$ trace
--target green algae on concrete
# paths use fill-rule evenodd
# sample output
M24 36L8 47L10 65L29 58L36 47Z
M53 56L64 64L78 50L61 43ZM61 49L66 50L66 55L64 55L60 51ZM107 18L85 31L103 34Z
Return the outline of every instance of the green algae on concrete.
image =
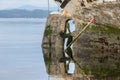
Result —
M46 36L48 36L52 34L52 27L53 26L50 25L46 26L46 28L44 34Z
M81 35L77 41L74 46L74 53L78 55L76 56L75 56L79 63L81 64L82 68L86 75L92 75L95 79L99 80L103 80L104 78L111 77L113 78L114 77L115 79L120 76L120 45L120 29L115 26L112 26L108 24L101 24L97 25L93 25L89 26L85 32ZM81 29L87 24L81 24L81 27L78 28Z
M104 34L104 33L107 34L120 34L120 28L119 30L118 26L107 24L103 23L105 24L102 24L92 25L87 28L87 30L95 31L96 32L100 32ZM79 26L82 28L88 24L84 24L84 23Z
M109 24L102 24L99 26L90 26L89 30L90 29L94 31L100 32L104 34L104 33L111 34L120 34L120 29L116 28L116 26L112 26Z

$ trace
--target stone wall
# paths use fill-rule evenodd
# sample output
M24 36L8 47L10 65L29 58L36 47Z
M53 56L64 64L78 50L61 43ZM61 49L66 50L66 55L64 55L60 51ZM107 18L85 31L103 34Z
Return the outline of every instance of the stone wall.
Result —
M120 78L118 78L120 75L120 39L119 40L120 36L120 3L106 3L104 4L103 4L91 7L86 9L86 8L81 11L79 11L79 8L77 12L76 11L75 20L76 28L75 32L78 33L79 33L89 20L93 17L95 18L95 22L81 35L75 43L74 46L74 59L79 62L86 74L91 75L93 75L95 79L96 78L101 80L101 78L104 78L108 80L111 78L111 80L119 80ZM76 71L77 75L79 73L78 70Z
M52 76L54 76L58 75L60 77L64 77L65 74L64 63L60 63L59 61L61 57L62 59L63 55L63 52L64 40L60 35L61 32L65 32L65 25L66 21L70 18L61 15L59 14L52 14L50 15L49 15L47 19L46 26L43 39L42 44L44 59L46 66L47 73Z
M120 11L119 8L120 10L120 3L119 2L117 3L107 3L96 5L94 5L88 8L84 8L80 9L82 8L78 8L77 7L76 12L73 16L73 17L75 21L76 22L81 23L85 23L89 21L91 17L92 19L94 16L95 20L95 24L108 24L113 26L111 27L115 27L120 28L120 13L119 15Z
M49 75L58 76L62 78L60 80L64 79L65 80L86 80L87 78L87 76L91 76L93 79L94 80L120 80L120 54L120 4L119 2L117 3L107 3L96 5L94 5L88 8L76 8L76 12L71 18L64 16L60 14L53 14L48 16L44 34L42 46L43 50L44 58L46 65L46 69ZM94 17L95 18L95 22L90 26L87 29L77 40L73 45L73 58L70 59L74 62L75 62L76 67L75 69L75 73L71 75L68 75L65 70L66 70L66 64L63 60L63 62L60 62L61 58L65 57L64 48L64 40L66 39L65 36L71 36L71 34L67 34L66 33L66 28L67 22L69 19L73 19L76 27L75 28L74 34L72 34L75 37L83 28L89 21L89 20ZM84 75L81 74L84 72ZM62 37L61 35L62 33Z

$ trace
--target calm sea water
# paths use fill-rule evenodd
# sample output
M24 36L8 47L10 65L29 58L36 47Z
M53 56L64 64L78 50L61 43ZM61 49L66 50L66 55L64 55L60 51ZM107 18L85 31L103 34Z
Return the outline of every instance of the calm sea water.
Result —
M48 76L45 69L45 65L44 63L42 51L41 47L41 43L44 31L45 23L46 20L44 19L19 19L14 18L10 19L6 18L7 19L2 18L1 20L0 18L0 80L48 80Z

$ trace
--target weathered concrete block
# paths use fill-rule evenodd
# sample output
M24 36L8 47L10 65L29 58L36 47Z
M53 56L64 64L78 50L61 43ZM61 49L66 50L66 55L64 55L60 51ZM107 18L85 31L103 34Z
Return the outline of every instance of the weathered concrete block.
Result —
M94 80L119 80L120 78L120 31L120 4L119 2L117 3L106 3L92 6L88 8L77 8L76 12L72 17L72 18L74 21L76 26L75 29L75 36L78 34L89 21L90 19L94 17L95 18L95 22L81 35L73 45L73 58L70 58L78 62L76 63L75 64L75 73L72 75L71 76L67 75L65 71L64 71L66 67L65 66L66 64L64 63L64 67L60 62L59 60L64 56L65 58L64 49L64 42L65 38L63 37L61 37L60 33L66 33L66 24L69 18L65 16L58 14L53 14L48 17L47 21L42 45L43 49L44 58L46 65L47 72L51 75L58 75L64 78L66 77L67 80L87 80L87 76L91 76ZM85 75L82 75L81 68L83 72L84 70ZM80 67L78 66L79 64L80 66Z

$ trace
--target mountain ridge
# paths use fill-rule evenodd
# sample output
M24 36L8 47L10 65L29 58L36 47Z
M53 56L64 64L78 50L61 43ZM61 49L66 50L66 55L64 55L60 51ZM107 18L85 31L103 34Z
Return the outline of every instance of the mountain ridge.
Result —
M22 9L11 9L9 10L0 10L0 18L43 18L47 17L48 13L48 11L47 10L37 9L32 10Z
M24 5L17 8L18 9L22 9L33 10L37 9L48 10L48 6L40 6L42 7L38 6L28 5ZM50 10L57 10L57 6L50 6Z

